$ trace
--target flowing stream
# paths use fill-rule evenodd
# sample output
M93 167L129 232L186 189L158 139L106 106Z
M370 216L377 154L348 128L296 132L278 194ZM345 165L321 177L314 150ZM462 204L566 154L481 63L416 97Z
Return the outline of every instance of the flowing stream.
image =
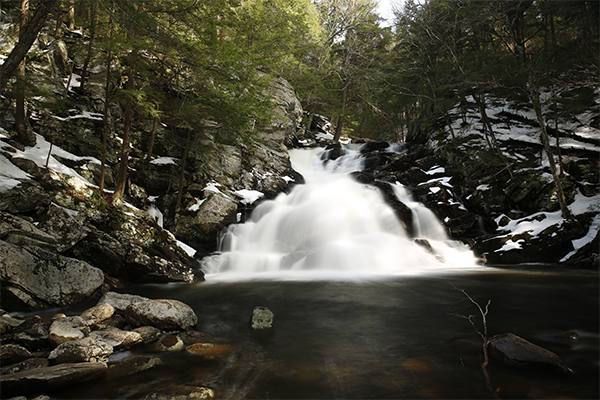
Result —
M509 365L494 357L488 367L492 387L501 398L597 398L599 391L599 290L597 273L581 271L562 271L538 265L509 270L478 266L468 248L449 240L431 212L412 200L401 185L395 187L396 194L413 210L417 235L428 240L434 253L416 244L406 233L377 190L354 182L346 173L360 168L360 158L353 152L320 168L316 151L294 151L294 168L303 174L307 183L258 206L247 223L230 226L222 237L221 252L203 260L208 281L193 285L143 285L127 291L153 298L176 298L192 306L199 317L198 330L228 341L231 351L213 360L200 359L185 352L153 353L138 348L134 352L161 358L163 365L128 377L96 383L84 383L60 394L63 398L141 398L164 386L206 386L214 389L219 399L338 399L494 398L486 386L481 367L482 359L481 318L475 306L457 288L461 288L482 306L491 301L487 317L489 336L510 331L554 352L577 374L571 375L545 365ZM251 331L248 318L256 306L267 306L275 313L274 329L264 332Z

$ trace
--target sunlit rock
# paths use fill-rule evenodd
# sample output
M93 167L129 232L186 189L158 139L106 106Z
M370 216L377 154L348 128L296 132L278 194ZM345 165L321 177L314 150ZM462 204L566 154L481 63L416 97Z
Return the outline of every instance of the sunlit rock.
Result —
M129 322L134 326L138 326L151 325L164 330L187 330L197 325L198 319L192 308L182 302L175 300L168 300L163 299L159 300L151 300L130 304L124 312Z

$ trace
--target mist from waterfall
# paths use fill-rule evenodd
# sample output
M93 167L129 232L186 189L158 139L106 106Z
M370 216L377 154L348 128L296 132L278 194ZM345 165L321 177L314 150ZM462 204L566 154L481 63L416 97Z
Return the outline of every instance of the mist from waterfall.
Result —
M447 239L444 228L429 209L411 200L405 189L398 183L393 187L397 197L413 210L413 221L417 238L425 239L431 248L415 242L414 238L409 237L391 207L386 204L378 188L356 182L348 173L362 170L362 158L357 150L345 150L345 155L324 164L320 159L323 149L290 150L293 168L304 176L306 183L295 186L289 194L282 193L276 199L265 201L258 205L246 223L230 225L221 236L218 254L206 257L201 262L203 271L212 279L276 277L344 279L355 277L399 275L417 275L429 272L447 272L458 269L476 268L476 261L472 253L465 245Z

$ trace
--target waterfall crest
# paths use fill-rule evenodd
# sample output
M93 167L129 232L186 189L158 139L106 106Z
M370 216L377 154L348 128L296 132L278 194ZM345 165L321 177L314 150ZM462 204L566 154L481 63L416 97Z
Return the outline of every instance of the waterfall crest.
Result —
M279 273L315 277L321 275L391 275L418 274L425 271L475 267L475 257L465 246L448 240L443 227L430 210L410 199L400 184L395 185L394 190L399 199L412 209L417 236L430 244L430 248L420 245L408 236L391 207L387 205L378 189L355 181L347 173L362 169L362 162L359 152L347 150L345 155L324 164L318 159L323 150L290 150L293 167L304 176L306 184L295 186L289 194L280 194L276 199L265 201L256 208L247 223L230 225L222 235L219 253L203 259L201 263L205 273L231 276L239 274L248 275Z

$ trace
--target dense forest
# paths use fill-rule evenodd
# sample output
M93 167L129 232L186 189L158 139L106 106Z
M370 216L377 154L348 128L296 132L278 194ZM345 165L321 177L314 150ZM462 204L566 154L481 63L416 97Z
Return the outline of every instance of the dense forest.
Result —
M30 142L25 125L25 102L34 108L50 93L38 93L41 88L28 85L24 65L33 54L26 52L47 18L56 19L55 37L64 37L75 51L68 72L81 76L77 91L89 90L90 60L99 59L108 67L106 98L118 98L126 110L127 125L146 118L164 122L184 130L198 127L210 119L223 124L220 141L249 134L251 124L267 116L268 102L259 96L270 76L281 76L293 84L308 116L320 114L332 117L336 141L342 135L391 140L424 140L430 126L440 120L452 137L451 114L466 104L466 96L473 96L483 116L486 110L486 97L496 94L532 104L543 127L551 121L540 113L544 103L552 104L552 119L558 122L589 102L598 73L598 1L495 1L407 1L397 13L392 27L382 27L374 0L273 0L195 1L191 0L133 1L2 0L2 12L12 19L15 31L22 25L21 40L2 65L1 86L5 96L16 99L16 129L24 143ZM540 88L550 88L552 96L540 97ZM495 147L493 134L490 130L490 144Z

